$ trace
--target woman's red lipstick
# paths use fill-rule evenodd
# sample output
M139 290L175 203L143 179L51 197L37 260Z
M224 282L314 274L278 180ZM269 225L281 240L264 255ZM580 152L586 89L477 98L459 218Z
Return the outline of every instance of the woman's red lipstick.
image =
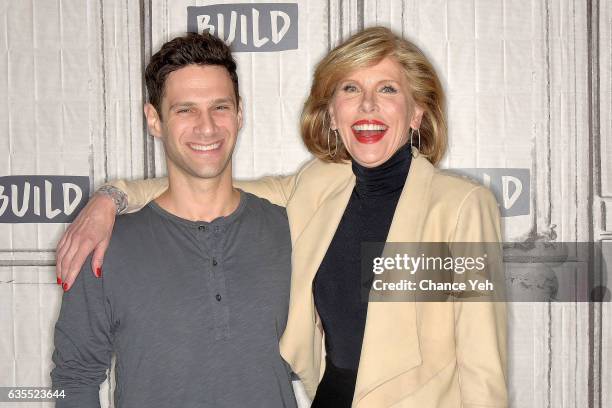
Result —
M388 128L386 124L380 121L376 120L359 120L351 125L352 131L357 141L361 143L368 144L372 144L377 142L381 140L384 136Z

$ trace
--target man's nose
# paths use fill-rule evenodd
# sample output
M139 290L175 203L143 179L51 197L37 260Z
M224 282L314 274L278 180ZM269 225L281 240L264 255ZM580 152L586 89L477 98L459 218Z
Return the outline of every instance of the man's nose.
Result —
M206 111L201 111L194 125L194 133L201 134L205 136L211 134L215 132L217 127L215 121L210 112Z

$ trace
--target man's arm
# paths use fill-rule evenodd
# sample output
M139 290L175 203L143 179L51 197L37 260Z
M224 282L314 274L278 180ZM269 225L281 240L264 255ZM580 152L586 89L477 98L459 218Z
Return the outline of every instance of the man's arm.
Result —
M75 281L71 291L64 293L59 317L55 327L54 339L55 349L52 357L55 367L51 373L53 389L64 390L65 398L57 398L56 408L79 408L100 407L99 394L99 386L106 378L106 373L110 365L112 353L112 337L111 310L110 305L105 295L104 279L97 279L89 273L81 273Z

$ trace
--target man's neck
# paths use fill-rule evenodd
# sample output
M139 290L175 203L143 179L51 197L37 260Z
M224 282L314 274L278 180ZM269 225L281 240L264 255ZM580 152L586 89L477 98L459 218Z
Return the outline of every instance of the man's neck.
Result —
M193 221L204 221L209 222L217 218L228 216L236 210L240 201L240 193L232 187L231 168L218 177L209 179L198 178L168 169L168 179L169 185L167 190L154 201L165 210L181 218Z

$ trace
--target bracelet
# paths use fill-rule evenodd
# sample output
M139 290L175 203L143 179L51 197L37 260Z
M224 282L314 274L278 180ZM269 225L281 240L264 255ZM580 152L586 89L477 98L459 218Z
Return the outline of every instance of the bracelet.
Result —
M121 190L111 185L104 185L96 190L96 194L102 194L112 198L115 204L116 208L116 214L121 214L127 209L128 203L127 195Z

